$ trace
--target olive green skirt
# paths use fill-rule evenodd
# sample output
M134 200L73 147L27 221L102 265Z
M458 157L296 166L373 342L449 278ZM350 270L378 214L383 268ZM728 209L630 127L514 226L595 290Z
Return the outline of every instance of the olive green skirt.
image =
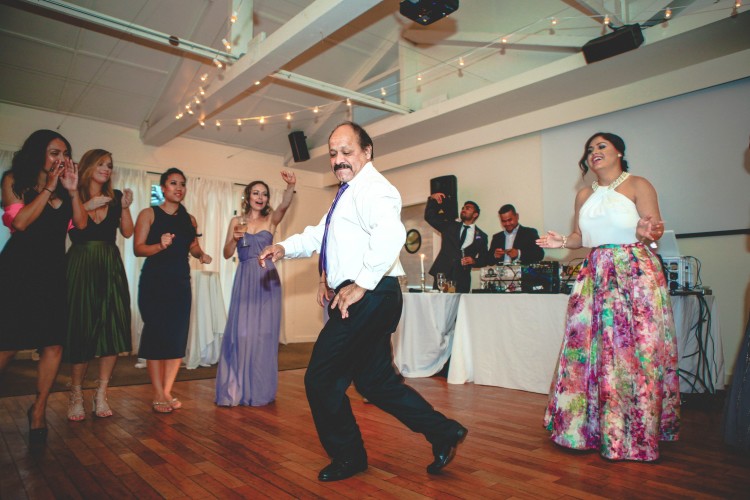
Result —
M67 265L66 269L69 313L68 318L67 340L64 346L63 361L70 363L86 363L95 357L115 355L132 351L131 332L131 318L130 299L127 280L118 248L110 243L98 241L72 245L67 254Z

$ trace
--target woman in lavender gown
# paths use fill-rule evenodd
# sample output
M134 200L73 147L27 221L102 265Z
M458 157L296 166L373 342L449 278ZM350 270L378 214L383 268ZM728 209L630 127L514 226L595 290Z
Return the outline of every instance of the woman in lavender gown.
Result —
M272 263L263 268L258 264L257 257L261 250L272 243L275 230L292 202L296 178L292 172L282 171L281 175L287 186L281 203L274 211L269 205L269 187L264 181L253 181L244 189L243 214L230 220L223 252L225 259L231 258L237 249L239 266L235 275L227 322L224 334L216 379L216 404L220 406L235 406L239 405L260 406L267 405L275 400L278 378L278 345L280 333L281 305L281 288L278 273Z

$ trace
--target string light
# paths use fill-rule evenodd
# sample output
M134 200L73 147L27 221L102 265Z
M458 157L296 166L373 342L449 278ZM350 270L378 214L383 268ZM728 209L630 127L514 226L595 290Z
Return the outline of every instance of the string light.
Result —
M222 38L222 43L227 51L231 51L232 46L226 38Z
M236 23L238 16L237 11L233 11L231 16L230 19L230 23L232 24Z
M201 128L204 129L205 127L205 122L201 119L200 118L199 123Z
M474 62L471 56L480 50L488 49L500 42L501 46L500 53L504 55L511 38L521 34L522 41L524 32L533 32L538 29L539 23L547 22L550 35L555 35L555 27L562 23L555 17L547 17L536 21L513 32L488 42L485 46L476 48L470 52L458 57L458 76L463 77L463 68ZM288 129L291 124L292 116L299 111L291 112L287 111L276 115L255 117L236 118L237 131L242 131L242 122L249 120L258 120L261 131L268 118L279 117L285 117ZM451 66L455 67L455 61L441 61L416 75L416 91L420 93L423 76L438 68ZM191 98L190 103L185 105L185 112L191 115L195 114L190 104L200 105L202 101L196 95ZM734 0L731 17L737 17L739 9L742 5L742 1ZM315 124L317 122L321 107L327 107L329 104L306 109L313 112ZM606 31L606 27L611 27L612 19L607 14L603 19L602 32ZM673 9L668 7L663 10L664 22L672 17ZM352 102L350 98L346 98L344 102L347 107L347 113L350 117L352 113ZM226 38L222 38L221 42L228 51L232 48L228 40L232 38L229 34ZM224 68L224 64L216 58L211 61L219 69ZM380 87L380 94L383 101L388 94L386 87ZM203 73L200 77L200 81L204 83L208 81L209 73ZM206 89L202 86L198 86L198 95L206 96ZM234 11L230 20L233 25L237 19L237 13ZM174 118L181 119L185 114L180 111ZM220 120L216 120L216 128L220 130ZM258 80L253 83L257 87L262 81ZM588 16L594 19L601 19L601 16ZM378 90L374 89L367 93L375 94ZM334 106L343 102L338 101L330 104ZM204 121L200 120L201 127L204 128ZM402 86L407 77L399 82Z

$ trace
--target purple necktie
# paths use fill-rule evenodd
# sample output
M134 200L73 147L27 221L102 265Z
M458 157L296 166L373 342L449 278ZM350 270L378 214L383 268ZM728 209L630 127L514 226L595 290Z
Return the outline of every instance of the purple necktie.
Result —
M340 187L332 204L326 217L324 234L323 236L319 258L319 273L321 274L325 270L327 275L327 261L326 256L327 242L327 238L329 226L333 212L342 194L350 186L346 183L343 183Z

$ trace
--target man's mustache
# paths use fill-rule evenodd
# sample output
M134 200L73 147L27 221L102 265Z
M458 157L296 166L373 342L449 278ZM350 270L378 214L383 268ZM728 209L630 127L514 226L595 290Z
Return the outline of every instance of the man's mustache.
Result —
M335 172L342 169L347 168L350 170L352 170L352 166L344 163L338 163L333 166L334 173Z

